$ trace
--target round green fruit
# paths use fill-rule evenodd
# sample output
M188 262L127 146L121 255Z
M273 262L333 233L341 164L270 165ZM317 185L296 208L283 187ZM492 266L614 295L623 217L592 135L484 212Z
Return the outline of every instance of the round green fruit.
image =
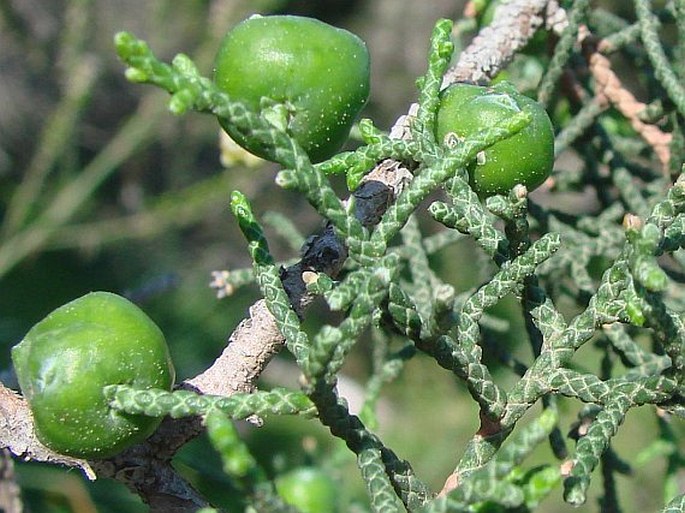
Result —
M243 103L252 110L261 110L276 125L286 130L307 153L313 162L325 160L336 153L348 138L351 127L368 99L370 74L368 51L364 42L352 33L309 18L294 16L254 16L240 23L227 33L218 52L215 62L215 83L234 101ZM249 134L241 132L227 120L220 119L221 126L239 144L252 153L266 159L275 160L272 149Z
M337 486L329 476L319 469L312 467L299 467L281 476L276 479L276 489L286 503L297 508L303 513L335 513L337 509Z
M161 419L127 414L111 409L102 389L107 385L126 384L143 389L154 388L172 389L175 373L163 334L150 318L130 301L114 294L105 292L92 292L60 307L36 324L19 344L12 349L12 358L22 392L31 409L38 438L46 446L59 453L81 458L102 458L111 456L148 437L157 427Z
M485 87L460 83L454 84L443 91L437 118L436 136L440 142L449 145L505 120L525 109L531 113L532 120L523 130L493 145L479 154L469 166L470 181L474 190L482 197L506 193L517 184L523 184L531 191L543 183L551 173L554 161L554 133L552 124L544 108L537 102L515 91L511 85L505 83L490 87Z

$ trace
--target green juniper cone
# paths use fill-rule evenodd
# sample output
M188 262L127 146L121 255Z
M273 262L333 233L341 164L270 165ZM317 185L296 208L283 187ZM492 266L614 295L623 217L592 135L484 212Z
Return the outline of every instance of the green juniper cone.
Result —
M126 299L108 292L92 292L60 307L36 324L11 352L21 390L31 408L38 438L48 447L59 453L82 458L101 458L110 456L148 437L157 427L161 418L125 414L111 409L102 391L106 385L127 384L141 389L154 388L172 389L175 374L163 333L145 313Z
M481 130L504 120L526 109L533 115L530 124L518 133L497 143L480 153L478 158L469 167L471 185L480 196L505 194L517 184L524 184L530 191L542 184L551 172L554 160L554 133L551 121L543 107L533 100L519 93L509 83L488 87L459 83L448 87L441 95L441 102L437 120L437 139L446 144L452 144Z
M241 102L253 110L260 110L274 125L287 131L301 145L313 162L325 160L337 152L347 139L352 125L367 101L369 93L369 55L365 43L354 34L313 19L295 16L253 16L234 27L224 38L215 60L215 81L218 87L229 95L232 101ZM220 120L221 125L236 142L256 155L273 161L272 150L225 120Z
M287 504L294 506L303 513L333 513L337 511L336 504L338 493L335 482L320 469L313 467L298 467L276 478L276 488L279 494Z

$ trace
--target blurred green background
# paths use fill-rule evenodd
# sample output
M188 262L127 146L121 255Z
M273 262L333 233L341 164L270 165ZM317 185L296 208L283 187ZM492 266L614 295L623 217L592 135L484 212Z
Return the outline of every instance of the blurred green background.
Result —
M211 271L249 266L247 250L227 207L230 190L239 189L253 200L258 217L272 209L290 218L305 237L319 229L322 221L301 197L274 185L275 166L221 168L218 123L209 117L191 113L178 119L166 111L165 93L148 86L127 83L113 50L112 36L123 29L147 40L156 55L168 60L180 51L191 56L205 75L211 75L213 55L225 30L252 13L293 13L317 17L355 32L368 43L372 57L372 96L364 114L386 130L415 98L414 78L423 72L430 31L437 17L460 18L464 2L451 0L252 0L122 0L0 0L0 249L0 363L4 383L13 384L8 351L36 321L56 307L91 290L107 290L127 295L140 304L167 334L180 380L197 374L213 361L257 294L255 287L244 287L228 299L219 300L208 286ZM400 379L389 387L381 404L381 435L435 490L439 490L478 425L477 410L461 385L421 355L410 362ZM292 419L271 422L259 430L241 425L251 446L271 473L309 462L323 465L334 476L344 476L343 501L350 511L365 501L363 485L356 475L354 460L315 423ZM120 484L105 480L87 482L78 473L47 466L19 463L16 470L26 504L31 512L141 512L147 509ZM214 501L234 504L232 489L207 441L202 436L180 451L176 466ZM460 292L479 285L493 269L467 240L435 255L432 263ZM654 511L661 504L659 475L664 463L655 461L618 482L626 511ZM631 456L648 445L656 424L652 410L645 408L632 412L616 440L617 453ZM371 368L372 345L370 336L354 352L345 371L346 393L354 406ZM513 299L499 306L492 314L511 323L495 342L514 349L524 361L530 357L522 341L522 320ZM263 378L266 384L295 384L298 373L286 356L274 361ZM269 227L270 245L277 259L292 259L297 253ZM324 308L314 306L306 323L313 330L327 319ZM579 361L596 370L599 355L590 347L581 350ZM558 491L543 506L543 511L567 511ZM580 405L562 403L566 415L561 427L567 431ZM513 382L513 376L503 369L495 376L504 383ZM424 220L426 234L438 230L437 224ZM542 448L538 462L551 461L548 449ZM592 499L586 508L596 510Z

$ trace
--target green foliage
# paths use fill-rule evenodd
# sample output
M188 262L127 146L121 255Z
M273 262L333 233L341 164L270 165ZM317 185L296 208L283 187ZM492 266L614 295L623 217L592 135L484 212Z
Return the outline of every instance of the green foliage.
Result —
M107 385L103 390L105 395L111 402L112 408L134 415L146 415L154 417L170 416L176 418L198 415L206 415L215 410L220 411L234 419L244 419L253 415L282 415L295 414L307 416L313 416L316 412L312 404L305 395L298 391L291 391L284 389L275 389L268 392L257 392L249 394L236 394L229 397L204 395L199 395L190 391L179 390L174 392L154 388L142 389L126 385Z
M359 122L359 147L314 164L298 139L273 120L278 104L244 104L202 74L190 58L180 54L168 64L155 56L147 43L126 32L116 34L115 45L130 81L154 85L171 95L167 105L172 114L207 113L252 140L280 165L275 184L302 196L326 223L324 231L303 245L302 260L284 265L276 259L266 220L294 247L304 240L295 221L262 213L251 194L233 190L229 205L247 245L253 268L214 273L213 286L223 298L246 284L256 283L287 350L300 385L243 391L223 396L113 384L102 389L113 412L154 417L200 417L223 470L247 511L290 512L294 503L276 485L281 468L273 476L232 421L246 419L260 423L291 415L323 427L332 441L328 461L337 471L353 458L367 496L352 507L377 512L524 512L542 509L548 496L578 507L594 497L591 487L601 488L600 510L619 512L626 502L616 488L616 476L658 458L667 461L663 473L663 512L685 511L685 497L675 484L685 465L677 426L685 417L685 256L685 197L682 69L684 2L676 1L656 11L647 0L634 0L637 21L632 24L586 1L571 2L547 41L556 43L547 55L528 54L547 70L535 88L539 105L546 106L555 126L557 167L548 182L532 195L521 183L487 199L480 198L467 171L481 153L524 132L536 118L529 108L468 133L447 147L436 136L442 88L454 57L455 33L473 26L439 19L430 40L426 73L417 80L418 102L407 118L402 137L383 131L370 120ZM392 448L381 411L383 392L407 377L413 363L426 361L445 370L467 393L478 412L479 425L438 492L404 456L409 447ZM639 406L656 413L659 427L640 454L619 455L613 441ZM343 371L360 352L370 359L360 414L355 414L342 391ZM632 85L651 99L643 107L605 64L610 53L636 60L644 72ZM451 245L468 239L478 259L450 263L446 274L439 261ZM407 171L408 179L394 190L371 172L392 162ZM512 333L495 312L508 301L515 304L523 329ZM429 432L450 414L428 390L423 397L435 418L426 419ZM526 9L536 2L512 1L499 4L491 27L502 29L507 9ZM387 198L371 217L364 209L376 185L385 185ZM309 325L306 308L316 296L331 315ZM660 24L674 25L679 43L673 49L661 41ZM568 440L562 434L570 411L578 411L578 421ZM335 179L344 173L351 198L342 200ZM458 285L454 274L479 269L467 286ZM433 437L430 442L452 452L452 442ZM356 502L336 497L339 511ZM297 286L293 286L289 273L297 274Z
M535 272L560 246L560 236L551 232L535 242L527 241L529 228L525 220L525 190L511 198L511 207L496 200L487 205L508 224L504 237L493 227L487 213L466 184L463 167L486 147L523 129L530 118L513 116L501 128L494 126L446 150L437 145L434 135L440 85L452 48L448 38L449 26L444 20L436 25L429 60L429 72L419 80L419 109L411 124L413 145L391 145L389 139L366 122L362 127L363 147L313 168L295 146L272 133L274 151L283 153L282 165L295 167L279 173L278 184L301 191L332 224L349 248L349 275L324 295L333 309L347 309L347 317L337 326L327 326L311 339L298 327L298 319L289 308L287 294L280 286L263 234L243 196L234 192L233 209L251 249L257 280L306 379L305 390L318 409L318 417L357 454L360 470L368 488L374 511L396 510L396 493L410 509L429 502L426 492L404 488L416 479L402 480L382 455L386 448L359 423L335 397L336 375L357 339L372 322L375 311L386 309L391 325L413 341L417 349L433 356L438 363L465 381L484 418L498 435L486 443L475 438L456 472L469 477L437 507L452 511L485 501L500 501L505 508L517 508L526 500L521 488L501 480L514 468L497 462L508 459L507 446L522 459L554 428L554 421L545 421L540 435L511 442L497 450L523 413L546 394L557 393L604 406L578 445L571 474L564 481L566 501L583 504L591 474L631 406L647 403L665 403L677 397L682 373L606 380L566 368L575 350L589 340L600 325L624 320L649 325L662 333L662 346L678 369L683 337L680 318L653 295L665 292L669 279L656 261L665 230L682 211L683 182L678 182L666 199L654 205L641 230L631 232L612 266L605 272L586 310L567 325L535 282ZM421 280L416 280L405 292L398 272L402 264L396 253L387 253L389 244L427 195L445 183L454 204L433 203L431 213L443 223L475 238L503 269L454 311L454 331L431 322L431 310L450 311L436 299L420 295ZM523 378L508 393L496 384L482 358L479 321L486 310L510 293L529 295L527 313L542 337L539 355ZM357 188L361 174L386 157L421 163L420 171L368 235L331 194L319 169L329 172L350 171L352 188ZM176 98L194 82L195 92L184 96L195 110L217 112L239 109L215 92L212 85L156 61L145 47L130 36L119 35L119 55L148 81L166 89ZM587 5L577 4L565 34L572 34L586 14ZM550 70L560 70L572 46L562 43ZM549 72L540 94L546 100L557 77ZM414 255L406 260L412 272L418 273L421 265ZM489 487L482 472L493 468ZM483 492L468 492L471 481ZM539 501L539 494L532 493L531 507ZM236 124L251 116L241 112ZM415 304L412 294L422 298L422 304ZM259 117L250 123L259 127Z

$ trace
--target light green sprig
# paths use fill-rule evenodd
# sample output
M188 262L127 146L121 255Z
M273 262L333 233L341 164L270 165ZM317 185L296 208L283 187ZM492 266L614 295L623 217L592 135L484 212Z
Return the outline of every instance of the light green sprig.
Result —
M549 230L560 233L564 241L564 247L553 260L540 265L539 274L543 277L552 278L551 273L558 274L565 270L574 275L574 285L589 298L594 294L596 287L595 281L591 278L588 269L593 258L600 257L613 260L619 256L625 237L624 231L610 219L606 219L602 226L595 230L593 226L582 226L583 217L575 226L571 226L561 221L550 213L547 220Z
M671 253L677 250L685 247L685 214L679 214L671 225L666 228L660 249L666 253Z
M506 481L509 474L529 456L537 446L545 440L556 426L557 420L556 412L550 409L545 411L530 424L515 434L511 439L486 466L467 474L460 474L460 481L458 487L445 496L435 500L422 510L423 513L435 513L460 512L472 510L469 506L487 501L493 502L509 508L515 508L522 505L525 500L524 492L518 487Z
M407 141L399 139L392 139L387 135L379 132L374 138L374 142L368 143L354 151L341 153L315 166L326 174L334 174L345 173L347 186L350 191L356 190L365 175L372 170L377 163L386 159L391 159L399 161L409 161L417 158L419 154L418 145L413 141Z
M664 230L671 226L673 222L677 219L679 215L685 213L685 174L681 174L670 189L669 189L665 199L657 203L650 214L646 219L646 223L650 223L654 224L660 229Z
M369 450L379 450L382 458L383 464L397 494L407 509L413 510L422 506L428 501L432 494L430 490L415 474L409 463L398 458L389 448L385 447L381 440L367 429L357 416L351 415L344 401L338 398L333 385L322 380L317 380L310 393L310 397L317 406L321 422L330 429L332 434L344 440L349 449L358 455Z
M191 109L200 112L207 112L228 120L238 128L250 133L267 147L273 148L274 159L285 166L292 167L306 166L308 162L306 154L287 134L277 129L266 120L240 103L234 102L213 83L210 79L200 76L197 69L187 57L182 55L176 57L171 65L158 61L146 43L125 32L121 32L115 35L115 46L120 57L129 67L125 74L129 80L153 84L169 92L172 96L170 107L172 111L179 114Z
M359 121L358 126L359 132L363 142L367 145L381 143L387 136L383 131L376 127L371 119L367 118L363 118Z
M472 236L479 246L500 265L507 260L509 251L508 242L504 234L494 226L494 219L482 206L476 195L464 180L458 176L454 176L449 191L452 200L451 204L438 201L432 203L429 207L428 211L437 221L464 234Z
M680 313L667 306L661 297L669 283L667 275L660 267L656 259L661 253L664 247L664 234L682 215L685 208L685 179L682 174L670 190L664 200L656 204L642 227L638 230L634 228L627 230L628 242L627 246L630 270L634 279L633 300L628 305L638 312L632 316L654 329L659 341L672 362L672 367L668 372L674 375L681 383L685 378L685 323Z
M416 116L410 124L412 139L417 142L421 151L427 154L436 154L437 143L435 133L435 127L437 114L440 103L439 95L444 75L448 68L454 49L454 45L450 38L453 25L453 21L446 19L441 19L435 25L432 33L428 58L428 69L425 75L416 81L419 88L418 109Z
M568 17L568 24L555 48L554 54L540 85L538 89L538 100L544 105L548 105L555 87L564 70L564 66L571 56L574 46L577 40L577 35L580 25L586 20L589 4L589 0L576 0L571 7Z
M464 303L458 316L457 335L456 340L446 334L436 338L422 339L421 320L410 297L397 286L390 287L389 311L397 327L412 337L420 350L432 355L442 367L452 371L458 376L465 380L470 393L480 405L485 415L494 421L498 421L504 413L507 402L506 393L494 381L488 368L481 362L482 352L479 342L480 329L478 323L485 310L498 302L503 297L521 285L525 278L535 272L536 267L555 252L559 247L560 241L557 235L549 234L534 243L528 251L507 265L488 283L483 286Z
M521 285L525 277L530 276L539 264L550 257L560 247L560 238L555 234L547 234L532 245L528 251L504 267L492 280L482 287L463 305L458 317L457 338L459 342L454 351L454 357L459 363L459 367L465 371L468 387L474 397L484 409L484 413L493 420L498 420L503 415L506 402L506 393L494 383L486 366L481 363L482 351L478 344L480 332L478 321L486 309L494 305L506 295Z
M567 150L570 145L580 137L587 133L587 131L596 121L599 115L607 109L601 101L590 101L585 104L582 107L569 122L562 129L555 137L554 149L555 157Z
M625 325L616 323L603 328L604 333L615 349L621 355L623 360L627 362L634 367L638 368L653 363L664 369L670 365L670 359L665 356L659 356L644 349L629 334Z
M577 398L584 402L599 404L604 404L610 401L619 393L630 398L632 404L637 405L649 403L657 403L668 399L678 385L672 380L656 375L648 376L638 379L615 378L605 381L592 374L585 374L568 369L557 369L551 373L549 380L552 389L566 396Z
M347 355L364 330L373 322L373 315L387 296L389 284L397 280L399 269L399 258L395 253L390 253L380 260L375 268L369 272L368 278L360 290L360 296L353 304L346 319L338 326L344 336L340 344L334 347L332 357L328 365L328 374L333 375L340 371Z
M245 494L248 502L258 511L267 513L295 513L295 509L285 503L278 495L273 482L269 480L265 471L259 464L250 451L247 445L241 438L233 422L222 412L218 410L212 410L205 416L204 421L210 443L221 457L223 470L232 480L233 484Z
M238 221L239 226L247 240L251 255L253 259L256 278L258 284L266 301L268 309L274 316L288 348L300 364L306 360L309 350L309 341L307 335L301 330L299 318L291 306L290 299L283 286L278 268L273 263L263 232L252 211L249 201L242 193L236 191L231 194L231 208Z
M405 366L405 363L415 355L416 350L413 344L409 343L394 353L387 355L381 364L376 363L375 368L375 372L366 384L365 397L364 402L359 415L360 419L372 430L378 429L379 422L376 407L381 396L382 388L384 385L393 381L400 375ZM376 330L372 333L375 335L380 332Z
M661 292L668 286L668 278L665 273L659 266L656 259L663 235L661 231L655 224L647 223L638 232L635 230L628 230L627 235L629 239L631 249L629 263L631 272L635 280L647 290L651 292Z
M391 283L389 288L388 303L388 313L395 328L410 339L415 340L420 340L422 335L422 321L415 304L407 293L397 283Z
M265 480L266 476L239 435L232 421L224 414L218 410L213 410L207 414L204 421L210 441L222 458L224 472L232 478L241 480L248 477L257 480Z
M231 194L230 207L239 224L240 229L248 242L248 248L251 256L256 266L271 266L274 262L269 250L268 244L261 227L258 223L253 213L250 205L246 197L238 191L233 191Z
M681 81L670 64L665 51L659 40L658 29L659 23L658 19L651 10L651 0L634 0L634 5L640 26L642 40L644 44L647 54L655 70L656 77L661 83L671 99L676 106L681 115L685 115L685 88L681 85Z
M276 178L276 183L283 188L300 191L323 217L330 221L344 240L363 238L365 232L361 224L354 216L350 216L333 190L327 177L320 168L304 163L299 166L290 166L280 171Z
M406 267L411 276L411 293L426 330L434 332L436 327L432 326L434 319L433 315L435 302L434 294L438 291L442 283L430 267L427 254L423 246L423 240L416 216L412 215L400 233L402 237L403 245L406 250Z
M524 427L517 432L508 443L504 445L490 466L495 477L500 477L509 474L515 467L519 465L542 443L555 427L558 421L558 415L556 411L552 409L547 409L540 414L531 424ZM477 476L471 475L468 479L476 482Z
M128 385L109 385L102 390L104 394L111 402L112 408L134 415L145 415L155 417L169 416L173 418L178 418L197 415L204 416L216 409L234 420L244 419L254 415L262 417L273 415L298 415L311 418L317 414L315 406L304 393L283 388L277 388L270 391L258 391L251 393L240 393L227 397L223 396L201 395L191 391L181 390L170 392L159 389L142 390Z
M373 447L360 451L357 457L358 465L369 495L372 511L377 513L392 512L402 512L404 508L392 485L383 462L380 449Z
M628 410L632 406L632 402L628 397L619 394L613 396L597 416L588 429L587 433L578 442L570 476L564 480L564 499L571 504L577 506L582 505L586 499L586 493L590 483L590 474L599 462L601 456L608 447L611 439L616 433L619 426L623 421Z
M308 360L303 369L308 377L320 378L324 372L330 378L338 372L344 363L345 358L361 333L368 327L372 320L372 315L386 296L389 285L396 277L399 267L399 257L395 254L389 252L377 265L374 269L364 269L364 275L356 290L356 297L351 306L348 316L342 321L338 327L326 326L313 338ZM361 272L356 275L361 276Z
M457 467L457 472L469 472L484 465L495 455L501 444L508 436L509 431L534 403L551 391L548 379L552 371L568 364L576 350L591 339L597 329L604 324L618 321L623 304L619 299L620 294L626 290L629 282L626 261L618 259L612 267L604 273L599 288L590 301L586 310L574 318L567 327L562 316L546 297L532 313L538 328L547 336L541 352L526 373L510 390L504 415L500 421L504 429L490 438L473 437Z
M350 306L357 297L359 289L368 278L369 269L365 268L361 268L353 271L348 274L341 283L324 296L330 308L334 311L340 311Z

